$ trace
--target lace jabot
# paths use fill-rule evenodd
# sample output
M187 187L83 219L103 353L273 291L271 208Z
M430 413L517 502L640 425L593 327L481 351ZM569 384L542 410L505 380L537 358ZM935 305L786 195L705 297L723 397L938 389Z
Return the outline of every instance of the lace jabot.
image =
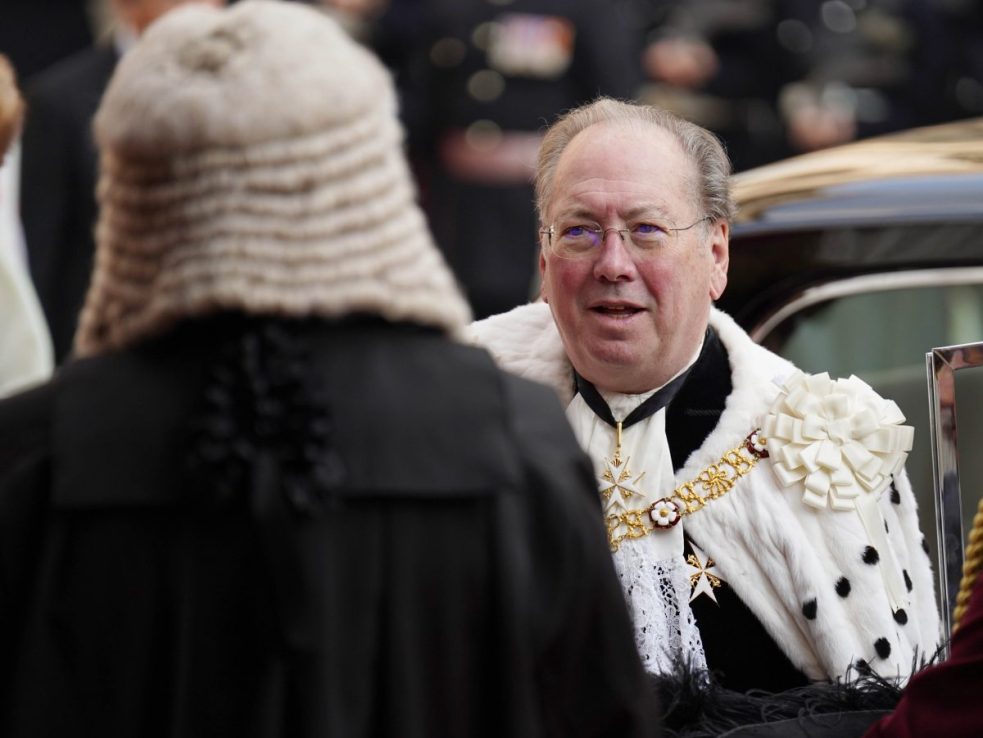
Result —
M693 668L706 669L706 664L701 637L689 603L690 590L689 573L681 554L670 558L660 559L653 555L652 537L648 536L622 546L613 555L614 564L633 620L636 645L646 671L655 674L673 672L680 660L687 661Z
M653 674L672 671L682 658L697 668L705 668L705 659L699 632L689 604L690 590L688 572L683 556L682 524L670 529L633 540L625 540L612 555L634 625L636 644L646 670ZM626 429L621 434L620 454L616 454L616 431L593 412L578 394L567 407L567 415L581 444L593 461L605 517L622 512L629 506L639 508L671 494L674 487L673 468L665 433L665 408ZM603 393L613 413L618 420L652 394L620 396Z

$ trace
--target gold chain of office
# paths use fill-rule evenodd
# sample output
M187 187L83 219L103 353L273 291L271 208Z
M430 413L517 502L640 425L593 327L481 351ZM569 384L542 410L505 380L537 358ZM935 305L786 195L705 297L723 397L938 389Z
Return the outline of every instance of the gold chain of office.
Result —
M759 460L769 455L765 447L766 439L756 429L738 446L726 452L719 460L702 471L696 478L677 487L670 496L661 498L645 508L607 514L606 521L608 540L612 552L617 551L623 541L641 538L651 533L666 530L676 525L682 517L701 510L708 502L720 498L731 490L739 479L745 476L755 467Z

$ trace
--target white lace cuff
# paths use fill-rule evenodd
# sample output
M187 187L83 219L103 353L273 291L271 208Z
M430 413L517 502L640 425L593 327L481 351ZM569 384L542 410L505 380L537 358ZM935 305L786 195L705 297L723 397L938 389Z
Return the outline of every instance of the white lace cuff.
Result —
M689 603L690 588L687 568L681 554L665 560L656 557L650 536L624 544L612 556L633 621L636 643L646 671L654 674L672 672L681 660L686 660L695 668L706 668L705 656L699 631Z

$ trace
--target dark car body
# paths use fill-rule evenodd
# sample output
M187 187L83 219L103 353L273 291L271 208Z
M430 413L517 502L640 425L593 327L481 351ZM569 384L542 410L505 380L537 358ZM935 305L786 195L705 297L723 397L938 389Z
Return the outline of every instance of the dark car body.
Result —
M983 120L979 118L863 141L803 156L735 175L732 188L740 210L732 229L730 283L720 305L760 339L766 336L778 313L787 313L787 307L807 290L857 276L921 270L983 268Z

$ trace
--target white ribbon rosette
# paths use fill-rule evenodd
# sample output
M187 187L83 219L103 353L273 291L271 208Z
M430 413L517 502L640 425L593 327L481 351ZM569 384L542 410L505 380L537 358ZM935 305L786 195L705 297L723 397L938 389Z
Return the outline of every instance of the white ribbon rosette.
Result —
M906 590L884 530L884 522L875 501L890 483L893 475L900 472L912 447L914 428L903 424L905 417L896 404L879 396L870 386L855 376L845 379L832 380L828 374L808 375L796 371L785 383L762 426L773 468L784 487L800 486L804 504L820 510L827 508L838 511L856 510L862 521L871 545L881 554L880 568L895 611L906 604Z

